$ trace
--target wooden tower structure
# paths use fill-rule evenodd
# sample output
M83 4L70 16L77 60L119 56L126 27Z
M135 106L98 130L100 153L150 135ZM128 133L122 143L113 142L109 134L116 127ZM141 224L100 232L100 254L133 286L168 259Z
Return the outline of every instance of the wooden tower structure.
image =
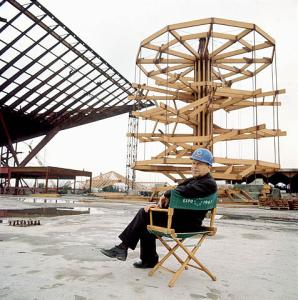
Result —
M216 18L209 18L166 26L141 42L135 63L140 71L140 82L133 84L137 92L128 98L139 102L150 101L155 103L155 107L134 111L133 115L141 120L149 120L150 125L146 125L146 132L141 132L140 124L137 132L129 132L128 136L136 139L141 143L153 143L153 154L148 158L137 160L131 165L134 170L153 172L160 172L172 180L177 181L187 178L190 173L190 155L197 147L205 147L211 150L216 158L212 172L215 179L241 180L253 174L273 172L279 168L279 137L287 134L280 130L278 119L279 94L286 92L277 88L275 40L268 34L255 24ZM260 147L264 145L261 140L266 138L270 140L271 146L265 144L266 159L260 159ZM238 152L234 149L239 146L242 142L245 148ZM266 90L260 89L260 84L266 88ZM250 141L250 147L245 143ZM145 79L142 83L142 75ZM271 128L267 128L268 123Z

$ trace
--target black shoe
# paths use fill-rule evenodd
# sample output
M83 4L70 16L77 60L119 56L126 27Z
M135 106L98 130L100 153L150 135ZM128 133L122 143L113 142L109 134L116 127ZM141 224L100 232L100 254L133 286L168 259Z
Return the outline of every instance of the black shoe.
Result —
M153 268L158 262L159 261L153 262L143 262L142 260L134 263L133 262L133 266L136 268L140 268L142 269Z
M113 258L117 258L118 260L125 261L127 257L127 249L123 249L117 246L114 247L110 249L100 249L101 253L102 253L107 256Z

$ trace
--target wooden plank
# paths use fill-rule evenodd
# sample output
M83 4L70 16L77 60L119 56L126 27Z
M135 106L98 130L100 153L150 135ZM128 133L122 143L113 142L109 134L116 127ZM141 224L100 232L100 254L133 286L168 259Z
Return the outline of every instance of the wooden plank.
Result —
M181 44L191 53L198 59L200 58L199 53L194 49L185 41L182 40L180 35L174 30L170 30L170 33L177 39L180 44Z
M177 173L177 171L180 171L186 174L190 174L191 173L190 168L190 166L183 167L179 166L174 166L166 165L168 166L162 165L138 165L134 164L133 167L133 169L145 171L150 172L166 172Z
M233 170L233 165L230 165L224 172L224 174L231 174Z
M246 75L242 75L244 76L240 76L229 81L232 83L232 84L239 81L244 80L248 78L250 78Z
M164 175L174 182L177 182L177 179L173 176L169 173L171 172L162 172L163 176Z
M179 113L183 113L194 108L202 105L208 102L209 100L209 96L206 96L189 104L178 110Z
M197 26L209 24L212 22L212 18L205 18L207 19L202 19L191 21L186 22L178 23L171 25L168 26L169 31L170 30L174 30L186 28Z
M137 114L139 116L146 116L153 115L153 114L162 112L162 110L159 106L157 107L152 108L145 110L147 111L134 111L133 113Z
M143 100L166 100L164 101L171 100L179 100L179 97L175 96L168 96L170 95L164 96L151 96L153 95L145 96L147 95L141 96L135 96L131 95L133 96L128 96L127 99L130 100L134 100L138 101Z
M174 115L178 115L178 111L172 107L164 103L162 103L161 102L160 107L165 110L174 114ZM180 118L182 114L179 114Z
M239 173L239 176L244 177L254 172L255 168L256 167L252 165L252 166L247 167L246 169Z
M149 43L153 40L160 36L166 32L168 31L168 27L167 26L165 27L151 35L142 41L140 45L143 46Z
M188 149L184 149L184 150L179 151L176 156L178 158L182 158L184 156L189 156L189 152Z
M242 129L239 130L239 132L240 134L249 132L259 130L265 129L266 128L266 124L260 124L260 125L249 127Z
M182 90L186 92L190 92L190 93L195 90L189 86L191 85L186 83L185 84L177 83L169 83L168 81L164 80L158 80L154 82L157 85L162 86L173 89Z
M175 151L177 147L176 145L172 145L168 147L164 150L155 156L154 158L160 158L170 155L170 153L174 151L174 149Z
M166 49L162 52L165 53L167 53L171 55L186 59L187 59L191 61L195 61L196 59L196 58L190 55L177 51ZM157 51L158 52L160 52L160 48L157 46L151 44L147 44L143 46L145 48Z
M225 19L219 18L214 18L214 24L226 25L227 26L237 27L249 29L251 30L255 28L255 24L251 23L237 21Z
M236 105L232 105L232 107L228 108L227 111L230 111L234 109L238 109L247 107L260 106L280 106L281 104L281 102L257 102L257 105L256 103L252 101L247 101L243 100L239 102Z
M231 94L234 95L245 95L249 96L256 95L262 93L262 89L260 88L253 91L239 89L235 89L227 87L221 87L216 90L216 92L218 92L225 93L229 95Z
M177 65L170 67L160 68L159 70L151 71L148 72L148 77L154 76L156 75L168 73L174 71L183 69L188 67L192 67L192 65L190 62L189 64L185 64Z
M221 164L228 165L256 165L257 163L258 162L254 160L242 159L234 159L230 158L214 157L214 162Z
M275 41L274 38L273 38L259 27L256 25L255 26L255 30L266 39L272 43L274 45L275 45Z
M256 69L254 73L254 75L256 75L269 66L271 65L269 64L263 64L263 65Z
M269 137L274 136L286 136L287 134L287 132L286 131L282 131L279 129L265 129L261 131L263 132L261 133L263 133L267 136Z
M140 64L138 64L138 66L147 77L148 77L148 71Z
M194 39L206 38L208 36L208 32L199 32L201 33L190 34L181 36L181 41L193 40Z
M257 165L265 167L276 168L278 167L278 164L274 163L257 160L239 159L234 159L218 157L215 157L214 160L217 163L227 165L232 165L230 164L237 165L252 165L256 166Z
M198 82L194 82L190 84L192 88L193 87L207 86L222 87L223 85L222 83L218 83L211 81L196 81Z
M127 133L127 136L134 136L138 135L144 137L153 137L151 138L160 137L167 136L172 137L172 134L156 133L136 133L138 134L132 133ZM184 137L186 136L193 137L193 134L175 134L175 136L180 137L178 136Z
M175 158L160 158L158 159L144 160L140 160L135 163L136 166L141 165L151 165L158 164L162 165L167 164L174 164L172 165L181 164L186 164L190 165L191 164L191 160L190 159L182 158L177 159Z
M276 90L265 92L259 93L261 94L256 95L257 98L261 97L274 96L272 95L284 94L286 93L286 89L279 89L281 90Z
M251 50L253 50L253 46L249 43L244 40L245 39L240 39L239 42L247 48Z
M249 29L245 29L245 30L241 32L241 33L237 35L235 40L232 41L230 40L218 48L213 51L209 56L211 58L213 58L217 56L217 54L218 54L224 50L229 47L237 41L241 39L249 33L252 31Z
M184 93L175 91L170 91L172 90L158 88L146 85L147 84L140 84L134 83L131 85L135 88L147 90L161 93L166 94L174 95L175 96L179 96L179 98L187 99L190 100L194 100L194 96L188 93Z
M236 50L219 54L214 57L215 60L219 59L228 58L226 57L236 56L242 54L251 52L251 50L247 48L242 48L237 50Z
M217 32L212 31L211 33L211 37L225 39L232 41L233 41L237 40L237 36L236 35L223 33Z
M238 180L243 179L237 174L227 174L219 172L213 172L211 173L213 178L215 179L230 180Z
M188 87L192 90L190 91L197 93L198 91L198 89L192 87L190 82L183 78L184 77L179 77L179 81L184 85L187 87Z
M232 72L233 73L224 74L223 77L226 78L234 75L240 73L248 76L252 76L253 74L253 72L246 70L243 68L240 69L234 66L230 66L223 64L217 64L217 67L221 69L227 70ZM248 64L247 67L249 66Z
M230 132L224 133L217 136L214 136L213 139L213 143L216 143L222 141L230 140L230 139L238 134L238 130L231 130Z
M160 52L163 52L170 47L176 44L177 43L178 43L177 39L174 39L164 44L160 47Z
M227 64L236 64L241 63L239 64L246 63L252 64L255 63L272 63L272 59L268 57L260 58L255 58L255 59L243 57L244 58L234 58L218 59L212 58L212 61L214 61L220 64L220 63Z
M263 42L265 43L258 44L252 47L252 50L255 51L271 47L275 46L273 44L267 41Z
M221 109L226 109L224 108L229 107L234 104L237 103L243 99L240 98L227 98L230 99L223 102L220 104L210 104L210 107L212 111L218 110Z
M165 135L160 136L156 136L156 134L152 135L154 136L141 135L141 133L139 133L137 137L141 139L144 137L148 138L147 139L147 141L154 142L158 142L163 141L161 142L175 143L179 144L180 143L202 143L207 142L210 140L210 136L186 136L188 135L182 136L163 136Z
M201 113L201 112L206 111L206 109L208 105L207 103L198 107L189 114L190 116L195 117Z
M187 122L184 118L178 117L168 117L158 116L154 116L150 118L154 121L158 121L165 124L169 124L179 122L177 123L182 123L192 128L195 126L196 126L197 122L195 119L189 118L189 119Z
M189 60L180 58L172 59L162 58L156 59L152 59L138 58L136 62L138 64L189 64L190 62Z
M223 51L227 48L234 44L237 41L233 40L230 40L228 41L224 44L218 48L216 49L209 55L212 60L216 60L216 58L215 58L217 54L222 52Z

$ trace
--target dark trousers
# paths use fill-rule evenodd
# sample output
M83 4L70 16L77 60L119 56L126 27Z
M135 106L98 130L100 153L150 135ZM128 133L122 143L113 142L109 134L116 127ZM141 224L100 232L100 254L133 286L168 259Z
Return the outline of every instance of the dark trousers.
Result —
M158 259L158 255L156 251L156 239L155 235L148 233L147 226L150 222L150 218L149 211L147 214L144 209L145 208L141 208L133 219L119 236L120 240L133 251L140 240L140 257L142 261L149 262L156 262ZM175 210L172 226L174 228L179 232L199 231L201 227L202 221L206 215L206 211L193 211L181 210L177 209L179 210ZM158 226L167 227L167 214L163 213L153 213L153 221L154 225Z
M140 240L140 256L141 260L149 263L158 261L158 255L156 251L156 236L148 232L147 227L150 221L149 212L147 214L144 209L145 208L141 208L133 219L119 236L123 243L131 249L134 250ZM167 219L167 214L155 214L153 218L154 218L154 224L161 226L166 225Z

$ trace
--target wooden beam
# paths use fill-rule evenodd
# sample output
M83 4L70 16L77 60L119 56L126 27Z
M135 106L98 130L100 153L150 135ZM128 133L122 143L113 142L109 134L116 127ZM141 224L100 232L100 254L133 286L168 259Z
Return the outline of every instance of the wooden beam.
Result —
M250 52L252 51L248 48L244 47L243 48L236 50L231 51L216 55L214 58L215 60L235 56L246 53Z
M255 170L255 166L253 165L249 166L246 168L246 169L239 173L239 174L242 178L245 177L250 174L254 172Z
M272 63L272 59L268 57L260 58L253 58L255 59L243 57L244 58L234 58L216 59L215 57L211 60L219 64L240 64L247 63L251 64L256 63Z
M151 35L145 39L141 42L141 46L143 46L149 43L153 40L160 36L166 32L168 31L168 27L167 26L165 27Z
M188 93L181 92L169 90L170 89L163 89L146 85L147 84L138 84L134 83L131 85L135 88L151 91L160 93L167 94L179 97L181 99L194 100L194 96L192 94Z
M180 35L174 30L170 30L170 33L177 39L180 44L181 44L191 53L198 59L200 58L199 55L199 53L188 44L187 41L184 41L182 40Z
M170 30L174 30L181 29L188 27L191 27L203 25L210 24L212 22L212 18L205 18L207 19L202 19L191 21L186 22L178 23L168 26L169 31Z
M209 56L209 57L213 59L213 58L217 56L217 54L218 54L226 49L236 42L241 39L249 33L251 32L251 29L245 29L245 30L241 32L241 33L237 35L235 40L230 40L218 48L213 51Z
M183 64L170 67L166 67L162 69L153 71L153 70L148 72L148 77L149 77L161 74L167 73L178 70L184 69L184 68L193 66L193 64L191 63L187 64Z
M275 41L274 38L273 38L259 27L256 25L255 26L255 30L266 39L272 43L274 45L275 45Z
M171 55L186 59L190 60L191 61L195 61L196 59L195 57L184 53L179 51L169 50L170 49L166 49L162 52L165 53L167 53ZM151 44L147 44L143 46L145 48L157 51L158 52L160 52L160 47Z
M209 100L209 96L204 96L206 97L200 98L200 99L193 102L183 107L178 110L179 113L183 113L187 111L191 110L208 102Z
M249 29L251 30L255 28L255 24L251 23L237 21L225 19L219 18L214 18L214 24L226 25L227 26L237 27Z
M232 165L230 164L237 165L252 165L256 166L257 165L269 167L275 168L279 166L277 165L279 164L273 163L257 160L239 159L234 159L218 157L214 157L214 162L221 164L228 165Z
M189 64L190 62L189 60L180 58L170 59L165 58L153 59L138 58L136 62L138 64Z

